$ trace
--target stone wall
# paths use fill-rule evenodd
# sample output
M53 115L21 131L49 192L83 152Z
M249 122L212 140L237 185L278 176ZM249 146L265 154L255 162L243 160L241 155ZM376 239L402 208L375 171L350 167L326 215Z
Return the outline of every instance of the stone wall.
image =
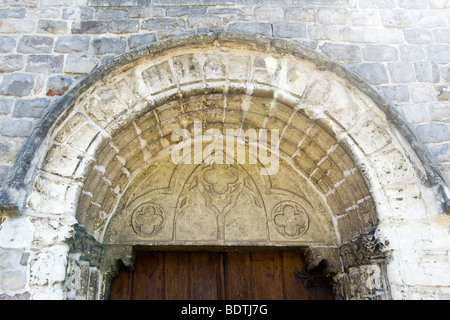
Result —
M28 0L18 1L2 0L0 7L0 185L5 185L14 161L39 121L62 96L96 67L105 64L112 58L143 46L175 36L218 31L241 32L286 39L300 44L330 58L358 75L396 107L431 154L446 180L450 181L449 81L450 45L450 2L443 0L358 0L296 0L286 1L266 0L250 1L232 0L222 1L96 0ZM41 214L26 220L11 220L0 226L0 298L62 298L61 284L65 279L68 248L65 242L71 235L74 217L61 216L56 218ZM442 274L441 269L448 267L448 249L442 243L437 252L432 245L427 255L410 259L422 261L409 283L419 283L421 287L394 298L443 297L446 291L437 288L448 285L448 280L435 278L430 273ZM445 216L433 219L428 231L437 225L440 230L448 226ZM424 284L432 278L428 287Z

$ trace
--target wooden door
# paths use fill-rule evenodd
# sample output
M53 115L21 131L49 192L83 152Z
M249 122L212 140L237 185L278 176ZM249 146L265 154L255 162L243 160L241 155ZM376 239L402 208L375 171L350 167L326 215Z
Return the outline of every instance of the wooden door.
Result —
M333 299L333 295L330 287L318 287L306 288L300 276L305 265L303 255L298 252L142 252L137 255L134 272L124 270L113 280L111 291L111 300L215 300L219 299L236 300L308 300L317 299L324 300Z

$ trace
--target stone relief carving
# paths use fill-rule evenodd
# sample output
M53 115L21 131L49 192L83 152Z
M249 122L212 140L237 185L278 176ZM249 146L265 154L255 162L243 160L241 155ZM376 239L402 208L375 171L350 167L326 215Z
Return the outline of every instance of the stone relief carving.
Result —
M153 203L144 203L134 210L132 217L132 226L134 231L140 236L144 238L150 237L158 232L161 228L164 222L164 211L157 205Z
M340 246L339 250L345 267L350 267L358 265L366 264L370 263L370 259L380 257L384 257L382 250L384 244L380 242L375 233L377 228L373 227L367 229L359 235L354 237L351 241Z
M105 244L167 244L250 245L284 243L309 246L318 244L336 246L337 242L331 215L318 198L308 198L308 185L303 183L285 164L277 175L269 177L260 174L260 165L224 164L211 164L206 161L200 164L175 164L168 159L162 159L142 173L142 177L129 190L106 228L104 239Z
M308 230L309 224L309 217L304 208L300 205L292 201L286 201L276 206L272 214L272 218L276 226L276 230L281 234L289 238L293 238L294 239L299 238Z
M99 266L103 249L103 245L98 241L95 238L92 234L88 233L85 227L81 225L76 225L74 228L74 233L73 237L69 239L70 253L80 253L80 260L89 262L89 266Z
M176 238L189 240L198 239L198 229L201 224L196 220L210 221L207 233L211 239L240 239L248 237L251 232L253 239L263 239L267 237L267 232L265 224L266 212L261 195L255 183L247 173L236 165L201 165L196 169L185 183L182 191L178 199L178 203L175 215L174 227ZM235 228L232 226L240 226Z

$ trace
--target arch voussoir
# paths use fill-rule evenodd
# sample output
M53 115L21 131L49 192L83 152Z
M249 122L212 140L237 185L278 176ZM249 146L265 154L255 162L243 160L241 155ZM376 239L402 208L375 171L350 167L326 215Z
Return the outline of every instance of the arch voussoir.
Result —
M322 258L328 261L338 297L351 298L354 283L360 290L355 296L374 296L381 299L390 297L383 248L376 235L379 219L390 215L386 208L402 206L392 198L405 181L417 182L431 172L426 163L412 163L397 135L402 129L391 128L393 112L386 112L386 105L371 89L341 67L296 44L264 37L230 34L207 34L167 40L122 56L110 64L94 71L89 80L78 87L45 120L48 135L36 157L37 166L31 190L27 190L26 210L37 213L43 212L75 217L83 239L92 239L96 245L72 245L69 270L76 270L80 252L87 251L97 280L98 297L107 296L107 279L113 272L117 258L130 265L130 248L134 245L148 245L164 247L186 243L192 246L227 246L232 245L294 247L308 248L311 257L310 266L318 266ZM195 139L196 123L201 123L199 133L213 132L235 142L236 135L227 135L227 130L267 130L266 145L273 155L276 146L280 160L280 174L271 178L254 173L270 166L259 160L257 170L246 163L227 163L227 172L217 176L209 172L213 166L202 162L190 167L182 167L169 159L178 141L172 141L173 133L181 130ZM379 280L375 291L365 285L375 273ZM240 219L237 210L240 206L251 219ZM98 263L97 251L102 252L105 264ZM274 130L278 130L280 141L271 140ZM284 218L289 213L297 214L296 219ZM214 229L203 221L217 223ZM287 221L295 221L295 225L286 225ZM355 273L362 277L358 283ZM199 150L192 150L193 158ZM197 229L195 235L187 231ZM16 182L15 189L23 182Z

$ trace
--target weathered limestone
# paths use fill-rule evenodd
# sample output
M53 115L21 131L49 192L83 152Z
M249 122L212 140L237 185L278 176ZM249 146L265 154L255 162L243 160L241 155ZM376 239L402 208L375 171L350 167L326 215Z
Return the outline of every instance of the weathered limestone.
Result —
M328 207L340 245L349 244L369 226L378 225L377 237L390 243L382 252L394 255L385 268L375 255L355 269L351 265L334 279L339 298L348 298L348 292L358 292L353 297L358 299L389 298L384 288L390 287L393 299L449 297L445 271L448 248L441 240L448 236L448 216L435 216L443 210L437 180L449 178L448 146L450 139L448 124L448 3L439 0L419 1L311 1L280 3L273 1L157 1L87 1L85 6L71 1L31 1L5 2L0 10L0 201L2 232L17 228L36 233L31 243L22 239L11 249L5 240L0 247L7 262L0 267L0 278L14 289L1 288L0 298L100 298L106 292L101 272L94 259L86 258L89 246L67 249L65 241L71 237L76 208L88 208L77 216L86 221L85 227L98 238L133 183L144 177L147 164L161 162L173 146L170 135L176 129L189 126L195 120L204 120L205 128L234 129L241 124L246 128L278 128L282 134L279 150L289 159L287 166L306 181ZM67 277L48 275L45 260L68 266ZM320 58L322 54L359 75L364 81L348 78L330 61ZM425 143L441 172L433 174L419 141ZM419 140L411 139L404 123L389 112L396 108L406 119ZM131 259L130 249L117 248L108 259L121 256L124 261ZM245 32L241 37L199 35L206 32ZM375 95L363 96L374 89L395 107L391 108ZM239 230L239 223L220 223L226 230ZM111 58L152 44L149 48L119 57L110 65ZM25 219L11 215L18 206ZM98 287L86 287L84 281L90 278ZM269 223L276 206L269 210L265 224ZM314 57L317 68L303 57ZM30 266L35 253L40 262ZM299 52L305 55L300 59L290 57ZM97 66L108 65L87 76ZM289 39L279 43L270 37ZM172 35L180 38L161 42ZM190 40L179 36L195 34ZM362 289L360 281L371 284ZM46 132L54 124L55 131Z
M111 73L108 84L90 91L51 134L55 142L47 151L27 203L28 210L68 217L76 211L77 221L89 237L105 246L148 244L164 246L190 243L216 246L266 243L312 247L324 245L344 253L354 240L377 225L380 212L375 213L376 207L366 185L367 181L376 189L377 183L392 191L388 198L398 197L395 191L401 188L404 181L424 172L410 165L400 151L391 148L397 139L386 125L385 116L370 99L341 85L339 78L327 71L318 71L309 61L253 51L243 51L243 44L235 49L230 38L224 34L219 55L199 49L174 49L164 58L142 61L119 76ZM272 183L256 182L254 174L248 182L243 173L237 175L244 179L233 182L246 197L234 197L232 192L215 197L214 183L209 177L194 170L188 174L183 167L175 168L168 158L172 144L170 133L189 124L201 119L207 127L224 120L221 131L241 124L281 130L280 151L284 160L284 176L273 177ZM383 255L384 244L380 244L375 255L369 253L367 259L349 260L345 266L334 265L335 283L345 298L351 291L345 281L356 281L349 269L364 265L374 282L369 291L353 298L389 298ZM103 281L114 272L114 265L104 265L94 273L88 272L76 259L76 250L68 254L71 273L66 286L69 296L99 297L107 294ZM200 219L188 212L202 212L203 200L194 196L204 194L210 198L211 216ZM96 283L95 294L79 291L80 281L87 281L86 276ZM374 171L366 181L354 161L354 156L360 164L366 158L374 167L364 166L365 174ZM238 218L232 208L248 206L246 218ZM355 117L346 117L342 105L353 110ZM383 196L375 199L382 206L391 206L390 201L382 200ZM173 171L172 185L167 185L166 175ZM302 189L296 185L301 179L308 181ZM60 278L54 280L55 290L60 290ZM202 86L210 82L215 91ZM174 212L169 203L179 203ZM159 186L148 190L140 185ZM337 257L327 256L325 260L336 261ZM413 197L422 191L411 189ZM292 212L297 219L285 218ZM279 203L283 193L286 205ZM320 95L324 90L331 91L329 95ZM288 180L297 174L296 183ZM104 261L115 261L112 255ZM277 194L272 201L268 194ZM286 221L298 221L289 226ZM393 167L387 169L385 160ZM286 192L286 184L293 184ZM274 191L278 182L280 191ZM183 202L183 193L189 201ZM322 210L329 213L316 214ZM196 231L192 233L193 221ZM274 82L279 88L274 91ZM126 258L118 254L117 259Z

